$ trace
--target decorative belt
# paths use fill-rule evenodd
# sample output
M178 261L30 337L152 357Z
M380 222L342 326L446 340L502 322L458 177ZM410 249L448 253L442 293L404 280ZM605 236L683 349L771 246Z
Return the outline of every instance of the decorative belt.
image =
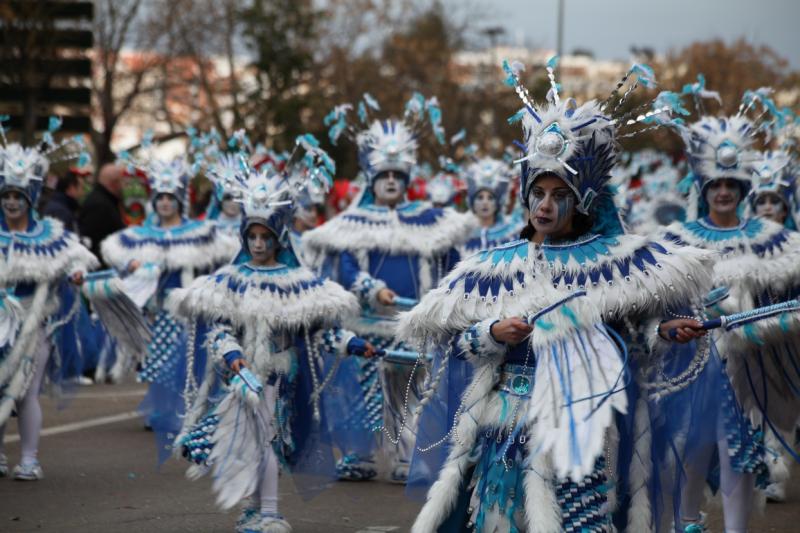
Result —
M500 379L495 389L504 391L517 396L529 397L532 393L535 371L535 367L515 364L504 364L501 368Z

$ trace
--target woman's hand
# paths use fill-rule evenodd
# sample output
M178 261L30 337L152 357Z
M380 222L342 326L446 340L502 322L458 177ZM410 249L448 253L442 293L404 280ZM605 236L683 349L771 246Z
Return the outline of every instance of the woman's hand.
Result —
M133 259L128 264L128 268L127 268L129 273L134 273L141 265L140 261Z
M494 339L498 342L504 343L512 346L518 344L527 338L534 329L526 321L518 317L512 317L495 322L490 329L490 333Z
M83 272L74 272L70 278L71 282L76 285L82 285L84 280L84 276Z
M367 342L365 348L364 352L363 357L367 358L371 358L375 356L377 351L373 344Z
M238 374L242 368L246 368L248 366L247 365L244 359L239 358L235 360L231 363L230 367L233 372Z
M390 306L394 305L396 293L390 289L385 288L378 291L376 298L379 303L385 306Z
M688 343L693 340L706 335L707 331L701 329L702 325L699 321L692 319L680 318L662 322L659 326L658 333L661 338L665 340L672 341L682 344ZM669 331L674 328L677 332L674 338L669 338Z

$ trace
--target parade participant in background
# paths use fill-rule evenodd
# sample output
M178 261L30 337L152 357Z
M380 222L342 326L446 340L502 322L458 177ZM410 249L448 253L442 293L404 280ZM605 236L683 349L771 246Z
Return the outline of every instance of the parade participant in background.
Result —
M784 226L787 230L797 231L799 227L800 213L797 208L796 185L796 177L792 175L792 158L788 152L781 150L764 152L759 159L755 161L748 206L752 215L765 218ZM771 432L765 434L765 443L767 447L767 463L770 473L770 482L764 490L768 501L781 502L786 501L786 482L789 477L789 469L791 459ZM789 442L793 442L795 435L791 433L782 436ZM786 294L787 297L796 295Z
M89 247L94 255L100 259L102 265L106 266L100 252L100 245L103 240L110 235L125 228L122 216L122 193L125 183L124 167L109 163L101 166L95 185L85 198L78 222L81 237L89 240Z
M752 215L768 219L793 231L800 229L800 214L797 204L796 176L792 174L795 169L792 156L788 152L781 150L764 152L753 164L752 188L748 196L750 212Z
M146 173L150 186L150 199L153 211L144 225L131 227L109 236L102 243L103 259L123 274L133 300L143 307L151 318L154 335L138 377L151 385L140 409L150 427L156 431L160 459L165 459L169 454L171 443L181 426L180 419L184 408L183 393L187 374L202 380L205 367L198 361L193 368L187 368L186 344L195 340L187 338L186 329L163 307L167 296L172 289L187 286L199 274L206 273L231 260L238 249L238 240L221 233L213 223L191 220L185 214L188 207L187 186L195 170L183 157L165 161L154 158L138 159L125 155L122 160ZM140 354L122 354L129 357Z
M244 164L229 185L242 207L241 251L235 263L194 281L187 289L176 289L169 297L168 307L177 315L188 319L197 332L206 331L198 350L208 353L208 373L184 421L184 430L175 442L189 460L213 470L213 487L220 505L229 508L248 496L236 527L237 532L283 533L292 530L278 511L278 476L281 466L293 472L297 488L305 489L308 482L334 476L334 462L329 439L323 436L326 426L319 396L322 387L330 381L321 370L320 351L338 359L347 354L374 356L374 347L350 333L332 326L360 311L356 297L334 282L321 279L299 264L289 234L295 199L309 189L324 193L332 182L333 164L311 136L299 137L297 151L281 173L268 164L256 170ZM212 394L218 368L226 381L221 394Z
M304 235L305 253L316 267L356 294L362 305L362 316L346 326L379 347L403 350L403 339L395 336L393 330L398 309L418 301L458 260L457 248L472 230L472 217L452 210L435 209L425 202L405 202L405 193L411 170L415 163L421 126L428 116L438 140L443 142L438 104L417 93L407 105L403 120L369 120L368 111L378 111L378 104L367 95L357 108L362 131L357 131L346 123L347 106L338 106L326 119L333 142L346 132L357 142L361 167L368 180L356 205ZM327 400L339 405L346 417L335 421L338 443L344 456L338 465L341 478L353 480L371 479L377 475L376 462L377 430L384 426L383 441L390 469L389 478L398 483L406 480L413 439L414 420L406 420L403 412L416 404L416 395L424 373L417 365L361 360L345 362L340 373L354 379L354 387L336 387L342 394L338 397L328 393ZM400 431L404 425L413 431Z
M662 339L670 328L677 328L680 344L702 336L694 319L670 319L669 312L698 297L709 284L710 253L624 234L608 181L617 156L618 127L642 122L632 117L609 115L629 93L614 92L605 102L590 101L578 107L573 99L561 100L553 75L555 60L547 62L551 85L546 104L535 105L512 68L504 63L509 79L526 106L512 121L521 120L524 133L520 198L531 214L520 240L476 254L465 260L412 310L401 317L398 336L411 340L435 359L426 393L410 483L433 484L412 530L417 533L440 531L652 531L659 518L650 477L654 454L644 383L653 367L670 360L674 346ZM452 380L451 367L465 360L473 365L473 377L467 386ZM639 85L652 85L652 71L637 65L625 77ZM612 514L619 504L621 514L613 525ZM453 397L442 385L464 392Z
M507 163L502 160L484 157L467 166L464 173L468 194L468 206L478 220L479 228L475 230L470 238L463 246L462 255L466 257L478 251L498 246L517 239L524 224L510 216L504 215L509 199L509 191L513 172Z
M12 473L17 480L36 480L44 478L37 456L42 417L39 394L46 376L56 384L64 378L80 375L81 365L76 320L81 303L77 285L82 283L84 274L98 265L98 261L60 221L47 217L38 219L33 209L51 160L58 161L72 157L55 155L75 148L74 140L55 145L52 136L59 123L51 118L51 129L45 135L45 140L36 149L7 143L4 130L0 124L3 145L0 149L0 477L8 475L8 461L1 447L6 423L12 411L16 411L21 441L21 460Z
M747 530L756 484L763 486L766 481L764 433L792 431L800 404L794 369L798 363L798 327L790 315L781 315L778 328L772 321L755 322L734 330L713 334L716 350L699 378L689 387L671 399L676 407L664 406L664 413L680 427L682 448L679 459L687 472L675 528L701 532L704 527L701 509L707 476L712 480L712 488L721 488L726 533L743 533ZM767 111L772 105L766 89L746 93L738 113L731 117L705 115L692 125L675 119L672 123L684 142L692 173L693 185L690 196L688 222L674 224L663 230L663 237L674 242L711 250L718 254L713 279L716 289L707 297L705 313L712 317L784 301L798 283L800 260L800 237L764 218L740 218L739 210L750 189L754 165L758 157L751 149L756 135L764 129L766 122L757 123L747 117L748 112ZM703 95L719 97L706 90L701 76L699 82L684 89L699 103ZM719 460L718 479L713 465Z
M80 201L84 193L84 180L88 173L75 168L70 168L57 182L55 191L51 196L42 212L43 216L47 216L58 219L68 231L79 235L78 221L80 210Z

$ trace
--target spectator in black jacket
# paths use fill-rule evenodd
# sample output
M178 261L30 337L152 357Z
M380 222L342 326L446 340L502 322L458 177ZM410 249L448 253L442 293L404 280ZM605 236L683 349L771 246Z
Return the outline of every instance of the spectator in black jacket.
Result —
M124 185L124 168L113 164L106 164L101 169L94 187L84 201L79 220L80 233L84 238L88 238L91 251L98 257L105 266L100 250L100 244L107 236L125 227L122 216L122 207L121 198Z
M76 169L69 169L65 175L58 179L55 190L48 200L42 212L43 215L52 217L61 221L64 225L65 229L74 233L79 233L78 218L79 217L80 205L79 201L84 191L84 179L86 174Z

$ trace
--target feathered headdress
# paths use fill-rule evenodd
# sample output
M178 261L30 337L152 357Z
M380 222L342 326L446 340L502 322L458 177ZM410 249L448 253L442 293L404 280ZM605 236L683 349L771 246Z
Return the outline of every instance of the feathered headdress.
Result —
M201 166L200 159L190 160L194 153L190 150L189 155L183 155L168 159L161 159L154 152L152 132L147 131L140 145L143 151L142 155L133 155L127 151L119 152L118 158L127 168L128 172L140 171L146 175L150 191L150 201L154 202L157 197L162 194L168 194L174 196L185 210L189 204L189 182L198 172Z
M504 160L487 157L483 157L469 165L464 172L464 176L467 186L470 207L480 190L487 190L493 193L500 209L507 204L510 185L514 170Z
M645 128L621 136L628 137L654 127L653 117L673 110L666 105L646 112L640 106L624 114L621 109L622 105L639 84L649 88L655 84L652 69L645 65L633 65L604 102L592 100L579 106L574 99L561 100L559 86L555 81L554 72L558 58L551 58L546 66L551 85L545 104L537 106L521 82L518 73L525 68L517 62L512 66L504 61L503 68L507 75L506 84L513 87L524 104L524 108L508 119L510 123L522 121L524 141L515 143L525 154L518 162L522 163L520 194L523 205L528 205L529 192L536 178L547 173L557 175L577 196L576 209L583 214L598 214L598 206L602 203L604 207L602 217L617 218L614 231L622 231L611 197L614 193L607 187L618 152L617 143L619 129L640 124L650 124ZM634 80L621 96L620 90L630 80ZM608 196L608 201L597 201L600 196Z
M752 186L749 197L749 204L751 211L755 212L756 203L759 197L768 193L774 194L781 198L787 211L787 222L793 230L800 228L800 213L798 213L797 190L797 184L796 177L793 173L793 158L788 152L781 150L762 152L760 158L753 162Z
M40 144L35 147L25 147L17 143L9 143L7 139L5 129L2 123L8 120L8 116L3 114L0 118L0 138L2 142L0 149L0 193L9 190L15 190L24 195L31 209L35 207L39 195L51 163L78 159L78 166L84 166L89 163L90 159L81 136L76 136L56 142L52 135L61 128L62 120L57 117L50 117L48 130L44 133Z
M380 120L370 118L371 113L381 110L378 102L366 92L357 106L358 125L348 124L348 115L354 108L349 104L338 105L324 118L324 123L329 129L329 137L334 146L342 135L348 136L358 146L359 163L371 186L376 176L384 171L397 171L408 178L417 160L418 141L425 121L430 122L434 135L440 143L444 144L444 132L441 122L441 111L436 97L428 99L416 92L406 104L402 121L394 118Z
M246 231L252 224L262 224L275 234L282 249L281 261L287 264L298 264L287 232L292 219L292 214L303 196L325 194L331 189L335 172L335 164L325 151L320 148L317 140L310 133L297 138L294 150L281 170L272 165L263 165L256 169L247 157L240 153L236 163L222 167L210 166L209 175L214 182L227 181L235 199L242 207L243 217L240 235L244 246L246 242Z
M753 148L756 136L763 132L768 140L771 136L775 120L768 120L780 113L770 97L771 89L763 87L755 91L746 91L736 114L728 117L719 117L704 115L703 98L720 99L718 93L706 89L704 76L698 74L698 82L684 86L681 95L667 92L662 93L659 98L674 101L683 116L689 114L680 101L681 96L690 95L701 118L688 126L683 119L677 118L664 122L676 130L683 140L691 171L684 182L684 187L690 186L689 219L704 215L707 208L704 196L706 188L714 181L727 178L736 180L742 187L743 196L749 192L752 183L753 165L759 156ZM752 119L747 114L756 114Z

